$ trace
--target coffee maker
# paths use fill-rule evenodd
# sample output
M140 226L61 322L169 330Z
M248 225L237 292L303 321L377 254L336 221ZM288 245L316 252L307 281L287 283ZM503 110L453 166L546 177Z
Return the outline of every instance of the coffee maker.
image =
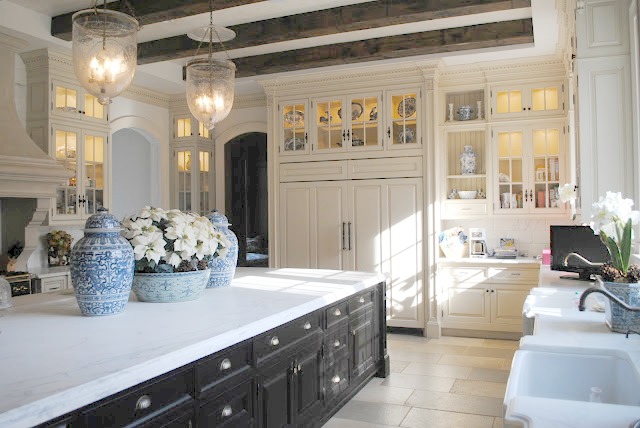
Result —
M486 242L486 228L469 228L470 250L470 258L484 258L488 257L488 248Z

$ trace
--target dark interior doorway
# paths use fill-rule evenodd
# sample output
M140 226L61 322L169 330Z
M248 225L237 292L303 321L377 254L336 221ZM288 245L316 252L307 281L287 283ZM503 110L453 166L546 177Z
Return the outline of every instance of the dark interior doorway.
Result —
M231 224L231 229L237 234L239 246L238 266L268 266L268 201L267 160L267 137L265 133L254 132L241 135L225 144L225 167L226 175L225 192L226 214Z

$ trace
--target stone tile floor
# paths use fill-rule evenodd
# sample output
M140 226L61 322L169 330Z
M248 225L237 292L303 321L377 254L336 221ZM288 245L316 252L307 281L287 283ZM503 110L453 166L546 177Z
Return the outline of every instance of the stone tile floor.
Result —
M391 363L391 375L385 379L374 378L350 401L325 424L322 428L385 428L396 427L445 428L462 427L485 428L502 428L502 402L513 356L518 347L518 341L452 337L435 339L399 334L388 334L388 351Z

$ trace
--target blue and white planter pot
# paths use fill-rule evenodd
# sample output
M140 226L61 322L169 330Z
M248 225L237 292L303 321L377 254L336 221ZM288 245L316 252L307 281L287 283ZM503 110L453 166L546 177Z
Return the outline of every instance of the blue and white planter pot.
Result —
M187 301L198 299L209 282L210 269L196 271L167 273L135 273L133 281L133 291L139 301L159 303L166 303Z
M211 288L227 286L231 285L236 269L238 258L238 240L234 232L229 228L230 224L226 216L214 209L207 217L215 227L221 231L231 244L225 257L212 259L209 263L211 274L207 287Z
M624 333L631 331L635 332L640 331L640 312L627 311L623 307L607 298L604 299L605 311L605 320L610 329L615 332ZM600 286L613 294L629 306L640 306L640 283L620 283L603 281L598 275L597 281Z
M118 220L105 209L99 209L97 213L89 217L85 225L84 236L72 248L70 258L70 271L72 283L78 304L83 315L90 316L112 315L124 311L131 290L134 270L134 252L129 242L119 233L122 229Z

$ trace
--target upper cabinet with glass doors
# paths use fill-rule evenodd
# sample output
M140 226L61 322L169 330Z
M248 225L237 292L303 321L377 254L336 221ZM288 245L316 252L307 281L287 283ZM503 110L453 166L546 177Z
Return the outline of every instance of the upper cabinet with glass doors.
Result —
M312 99L313 115L313 135L316 139L312 143L312 151L317 152L357 150L373 150L382 148L381 128L379 120L378 110L381 104L379 95L340 97Z
M194 211L204 215L212 209L211 205L213 197L212 191L213 187L213 174L212 167L213 151L209 149L204 149L196 145L194 146L176 148L174 151L174 182L176 188L174 206L183 211Z
M107 108L98 102L98 98L86 92L80 85L75 85L56 80L52 80L51 87L51 109L53 114L61 118L65 117L67 118L87 120L100 123L105 123L108 121Z
M210 130L197 120L188 114L183 116L174 116L174 141L186 139L191 139L191 137L198 137L206 139L210 139Z
M490 91L491 101L491 115L492 119L503 119L521 117L550 116L561 115L565 110L565 101L564 84L560 82L543 82L538 84L499 86L492 87Z
M278 109L279 117L280 139L279 143L280 149L280 154L286 155L291 154L309 154L308 133L308 125L309 119L307 116L309 109L307 100L298 100L280 103Z
M387 91L385 94L385 105L386 103L385 118L386 125L385 134L388 149L405 148L414 148L421 144L420 126L421 108L420 90L408 90L406 91Z
M495 187L494 198L494 212L501 213L561 212L565 208L559 197L558 187L564 182L565 169L564 144L565 127L561 124L546 123L542 125L529 125L522 127L506 127L494 129L493 136L496 171L494 178Z

